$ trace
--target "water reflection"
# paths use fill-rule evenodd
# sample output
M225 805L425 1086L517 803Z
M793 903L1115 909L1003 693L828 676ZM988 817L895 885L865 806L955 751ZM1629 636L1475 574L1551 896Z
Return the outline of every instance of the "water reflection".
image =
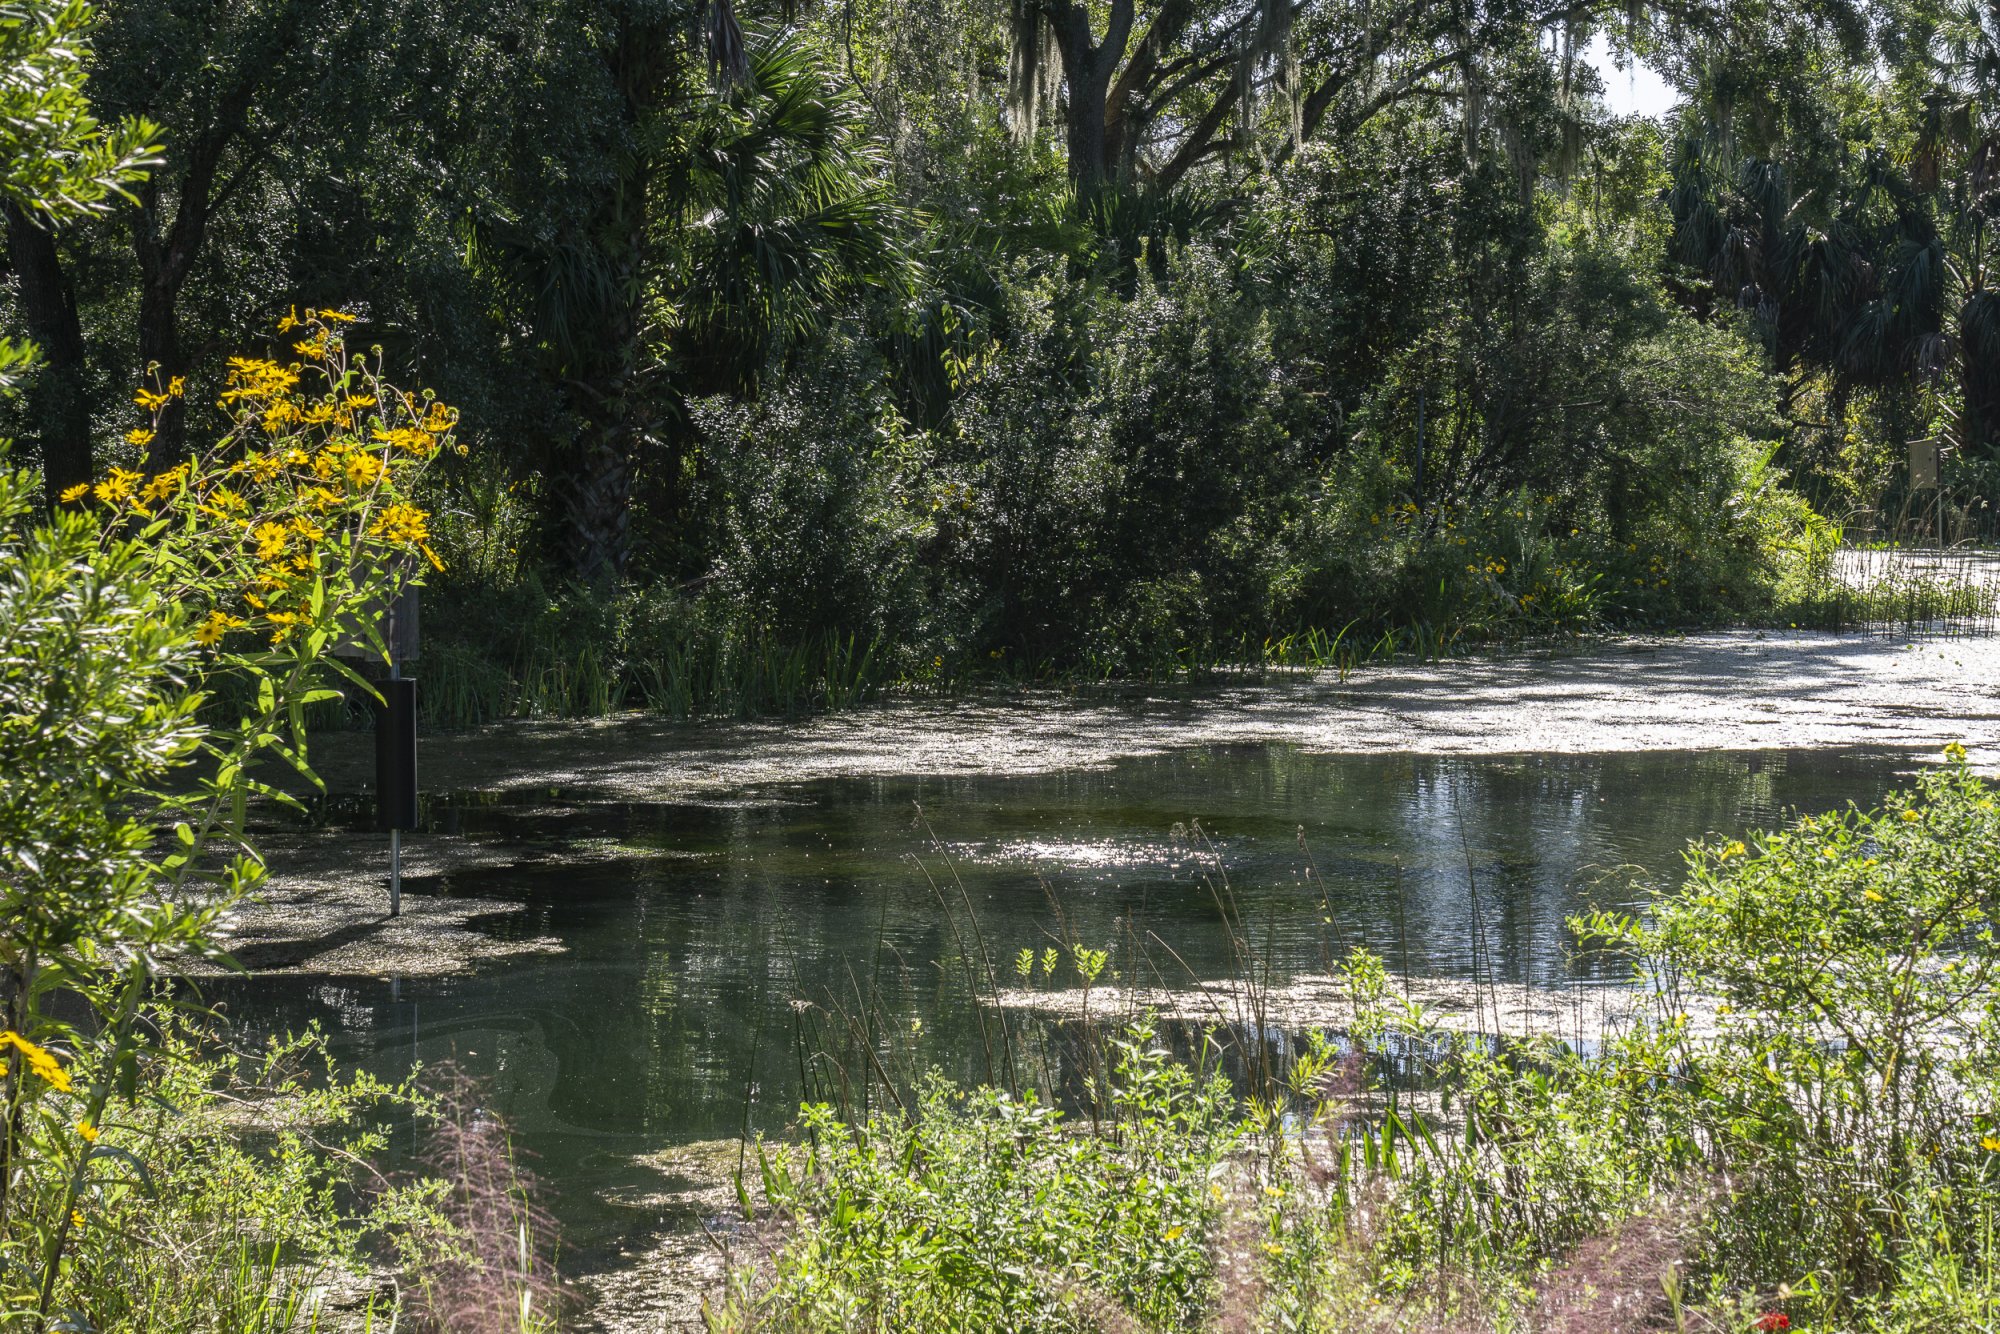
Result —
M962 1077L985 1077L987 1051L962 954L982 948L997 961L1068 938L1108 950L1112 972L1173 983L1228 974L1233 961L1218 923L1232 910L1280 973L1317 970L1350 943L1363 943L1415 974L1466 976L1478 962L1504 981L1558 983L1572 974L1563 922L1574 911L1636 903L1639 877L1673 875L1687 837L1773 824L1785 811L1874 801L1913 764L1908 755L1875 751L1672 753L1490 757L1326 756L1264 745L1194 749L1088 770L1034 776L837 780L744 791L725 801L659 804L612 800L584 788L457 792L430 798L422 837L478 849L477 868L406 882L405 893L507 898L522 908L484 924L496 936L560 938L564 953L511 957L468 976L407 980L272 973L209 987L249 1034L319 1021L344 1057L389 1075L448 1056L482 1079L554 1183L572 1247L604 1246L651 1220L640 1206L604 1204L638 1152L785 1125L811 1069L798 1047L801 1028L838 1031L840 1010L866 1015L866 1037L899 1070L939 1066ZM316 815L324 825L361 822L359 801L333 798Z

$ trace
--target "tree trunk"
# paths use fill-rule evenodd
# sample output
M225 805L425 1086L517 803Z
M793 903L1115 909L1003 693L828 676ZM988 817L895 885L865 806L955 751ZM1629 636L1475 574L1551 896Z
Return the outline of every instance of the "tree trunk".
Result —
M600 586L613 585L623 578L629 556L633 465L629 431L618 421L590 421L579 431L569 501L569 516L573 537L573 565L582 580Z
M63 491L93 478L91 405L86 380L86 351L72 288L63 269L53 234L40 222L13 205L6 206L9 259L18 277L18 289L29 334L41 351L43 362L31 385L29 402L43 474L45 501L52 509Z
M134 214L134 250L140 273L137 331L141 375L158 380L160 388L187 371L178 336L178 297L205 238L216 156L220 153L213 143L203 143L181 184L178 209L171 225L162 227L158 183L150 179L141 192L141 206ZM185 403L173 398L162 408L144 467L148 474L159 474L178 466L186 456Z
M142 373L156 378L162 388L174 377L185 374L186 367L179 345L177 322L178 283L163 282L158 275L147 274L141 288L138 319L138 346ZM176 468L186 455L185 402L180 398L170 399L160 411L155 434L148 448L145 470L150 476Z
M624 578L631 547L630 518L638 436L633 417L634 367L639 359L640 313L631 296L638 291L635 256L641 240L638 229L644 217L643 194L636 189L622 200L606 233L622 236L628 248L625 262L612 267L611 290L620 294L608 308L599 306L595 327L587 332L586 363L568 383L568 396L578 422L567 499L572 570L584 581L606 587Z
M1106 158L1106 123L1104 97L1108 80L1096 70L1088 54L1079 60L1072 60L1068 47L1064 47L1064 62L1069 89L1066 143L1069 176L1082 201L1100 194L1110 175Z
M1066 136L1068 174L1082 204L1087 204L1105 188L1115 165L1107 159L1107 100L1113 77L1123 59L1130 37L1134 14L1134 0L1113 0L1103 42L1093 44L1088 7L1071 0L1050 13L1052 28L1062 60L1067 91Z

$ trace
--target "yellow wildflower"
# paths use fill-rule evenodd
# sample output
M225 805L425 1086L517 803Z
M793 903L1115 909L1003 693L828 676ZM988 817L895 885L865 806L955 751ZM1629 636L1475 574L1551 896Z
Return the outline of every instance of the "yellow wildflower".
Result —
M321 320L341 324L351 324L356 322L359 317L343 312L330 309L321 309L313 313Z
M138 406L150 412L163 408L173 398L170 394L141 388L135 392L134 402Z
M289 332L293 329L298 327L304 322L299 316L297 308L294 304L290 309L288 314L280 318L276 325L277 332L281 334ZM308 316L312 313L309 309Z
M1921 820L1922 816L1917 810L1911 809L1904 809L1901 813L1900 818L1905 822L1913 823Z
M1967 749L1960 743L1954 740L1945 746L1943 752L1947 759L1954 762L1963 762L1967 756Z
M98 499L108 504L128 499L133 495L136 484L143 480L142 474L121 468L113 468L106 479L97 483L93 489Z
M93 1144L97 1142L101 1133L97 1127L87 1120L81 1120L75 1124L77 1132L85 1141Z
M155 436L155 432L149 429L136 428L124 434L126 442L136 447L143 448L151 443Z
M422 543L428 539L427 515L424 511L406 503L396 502L385 508L371 525L370 534L398 544L411 545Z
M259 559L267 562L276 560L283 554L288 536L286 528L276 523L266 522L257 526L253 533Z
M234 357L229 359L229 386L222 395L221 401L224 407L234 402L261 402L280 398L294 387L298 380L298 373L265 359Z
M430 432L404 428L383 429L377 426L373 432L373 439L425 458L436 451L436 439ZM933 509L937 508L937 502L933 502Z
M243 627L246 623L242 619L228 615L220 611L211 611L206 618L195 630L194 637L197 643L206 647L211 647L217 644L229 630Z
M45 1082L62 1092L70 1092L72 1087L70 1078L53 1054L11 1030L0 1032L0 1050L11 1046L24 1056L33 1072Z
M1184 1233L1184 1227L1180 1225L1175 1225L1166 1229L1163 1235L1164 1240L1171 1242L1180 1238Z
M166 391L169 397L177 399L185 397L185 377L179 376L174 376L170 380Z
M365 451L355 451L347 457L343 470L350 484L359 489L371 485L381 476L383 469L382 461L372 453Z
M91 489L90 483L79 483L63 490L60 499L65 503L72 503L89 493Z
M1990 1152L2000 1152L2000 1138L1989 1135L1982 1137L1981 1146Z

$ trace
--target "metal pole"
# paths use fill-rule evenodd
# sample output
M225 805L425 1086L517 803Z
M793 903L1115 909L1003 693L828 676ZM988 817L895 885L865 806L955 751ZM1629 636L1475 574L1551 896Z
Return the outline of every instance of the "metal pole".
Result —
M392 827L390 831L389 915L393 918L400 916L401 840L401 829ZM389 661L389 675L391 680L399 679L399 666L392 650Z
M1417 434L1413 489L1415 493L1414 498L1419 507L1424 507L1425 465L1426 397L1424 389L1419 388L1417 400Z

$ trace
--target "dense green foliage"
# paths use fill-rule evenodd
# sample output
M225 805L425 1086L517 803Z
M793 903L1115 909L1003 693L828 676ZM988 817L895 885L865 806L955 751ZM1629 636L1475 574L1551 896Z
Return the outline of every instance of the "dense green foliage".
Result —
M210 406L243 333L298 305L338 303L461 408L469 457L432 478L443 578L427 614L439 716L784 707L984 673L1160 671L1213 662L1285 660L1304 641L1448 643L1601 625L1770 616L1815 509L1837 525L1981 534L2000 444L1990 260L2000 35L1982 6L1917 0L1572 6L1022 0L1000 11L955 0L735 9L724 0L486 0L460 5L108 0L84 50L77 7L28 6L8 30L89 72L88 107L128 128L74 165L91 208L10 212L6 320L40 344L44 364L6 422L56 494L115 465L158 474L226 423ZM1664 71L1683 101L1658 124L1608 113L1591 42ZM148 369L190 382L145 444L118 445L110 406ZM1906 487L1903 442L1921 435L1947 442L1945 503ZM58 136L86 123L75 97L39 121ZM135 178L149 121L165 144L163 165ZM121 180L138 206L100 207Z
M314 782L305 754L305 709L334 697L333 676L366 683L330 654L343 641L382 654L370 608L413 578L426 553L427 519L407 490L449 442L454 412L384 382L377 363L346 352L343 312L309 310L280 322L302 364L233 357L218 397L218 442L149 473L120 467L62 489L51 514L36 503L37 479L0 453L0 955L0 1326L10 1330L295 1330L321 1327L328 1281L357 1282L377 1242L415 1283L411 1301L365 1299L368 1313L442 1328L473 1307L502 1310L516 1331L548 1327L547 1285L538 1274L504 1141L447 1125L445 1140L466 1149L439 1180L401 1188L378 1176L358 1198L356 1168L386 1144L378 1110L425 1111L412 1089L340 1078L314 1040L279 1042L255 1058L213 1054L210 1030L188 1026L167 984L197 959L222 959L228 914L262 878L264 866L246 836L252 797L297 802L270 785L274 763ZM0 186L10 225L46 242L44 225L91 214L148 166L150 127L137 119L106 131L84 111L80 35L93 17L85 4L30 0L0 7L0 137L9 173ZM185 407L185 377L156 374L139 391L130 447L152 444ZM42 350L2 345L0 389ZM514 1257L489 1244L520 1233Z
M1290 1099L1235 1101L1219 1078L1170 1058L1150 1029L1132 1032L1096 1090L1094 1124L1067 1125L1034 1099L929 1085L916 1107L851 1127L809 1108L806 1147L769 1150L761 1190L772 1213L768 1245L752 1249L716 1314L724 1328L1438 1328L1515 1330L1780 1328L1914 1331L1987 1326L2000 1312L2000 1128L1992 1122L2000 1060L1996 879L2000 807L1954 746L1944 765L1875 810L1804 817L1785 830L1691 849L1684 883L1658 891L1644 918L1602 916L1573 924L1584 941L1629 957L1644 988L1639 1020L1610 1025L1589 1040L1469 1038L1396 999L1378 960L1357 954L1346 967L1359 1018L1346 1037L1316 1035L1285 1072Z

